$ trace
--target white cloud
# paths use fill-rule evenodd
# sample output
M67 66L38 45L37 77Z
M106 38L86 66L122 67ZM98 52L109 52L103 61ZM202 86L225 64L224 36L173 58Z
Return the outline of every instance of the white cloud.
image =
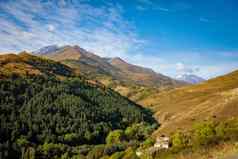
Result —
M156 71L172 76L176 76L176 72L180 71L191 72L195 73L203 77L208 78L227 73L233 69L238 68L238 64L233 63L223 64L188 66L175 60L176 58L166 60L156 55L148 55L144 53L141 53L141 48L148 42L145 40L140 38L136 33L136 27L130 22L123 18L123 8L119 5L107 3L100 7L96 7L86 3L87 0L82 1L72 0L71 1L61 0L56 4L51 1L46 1L42 4L41 1L31 0L22 0L18 1L11 1L4 3L0 3L0 11L7 13L0 16L0 52L12 52L26 50L34 50L45 46L54 44L63 45L69 44L72 45L78 45L101 56L107 56L112 57L119 56L132 63L146 67L150 67ZM204 57L197 53L193 55L193 53L184 53L183 59L177 58L184 62L191 61L204 60ZM237 52L224 52L223 55L228 56L237 57ZM141 0L143 4L148 4L146 5L141 5L141 7L151 5L152 1L145 0ZM170 11L166 8L162 8L155 5L153 9L159 9L162 11ZM186 9L186 5L179 4L176 8L182 8ZM177 10L170 6L171 10ZM10 14L14 19L10 18ZM183 53L176 53L181 55Z
M125 20L122 15L123 13L123 9L120 5L107 3L100 7L93 6L83 1L67 1L63 0L54 2L52 1L48 1L44 2L31 0L23 0L19 1L10 1L4 4L0 3L0 9L15 18L9 18L9 16L0 16L0 51L11 51L34 50L47 45L56 44L63 45L67 44L74 45L79 45L87 50L95 52L102 56L119 56L137 48L144 44L144 40L139 39L137 34L135 32L135 27L130 22Z
M49 32L53 32L55 29L54 25L48 25L47 27Z
M200 69L197 67L188 66L181 62L179 62L176 64L176 68L177 74L197 74L195 73L199 72Z
M171 10L167 8L163 7L160 6L159 3L151 0L138 0L138 4L136 5L136 9L139 11L144 11L148 9L149 9L165 12L170 12Z

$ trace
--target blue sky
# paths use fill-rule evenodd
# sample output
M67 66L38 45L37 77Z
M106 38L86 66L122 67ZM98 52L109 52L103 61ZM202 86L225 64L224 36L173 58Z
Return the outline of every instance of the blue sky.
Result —
M18 52L24 50L32 51L45 46L54 44L61 45L78 45L101 56L106 56L113 57L118 56L132 63L151 68L158 72L174 77L179 74L185 73L190 74L195 74L205 78L210 78L227 73L238 68L238 1L236 0L173 0L135 0L133 1L123 0L30 0L0 0L0 53L13 52Z

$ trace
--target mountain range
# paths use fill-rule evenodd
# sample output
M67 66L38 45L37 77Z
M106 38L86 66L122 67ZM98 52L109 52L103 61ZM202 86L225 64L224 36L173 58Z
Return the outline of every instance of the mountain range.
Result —
M17 54L12 54L0 55L0 79L2 103L1 107L3 117L10 120L3 120L4 127L1 131L3 135L3 144L8 145L9 141L14 138L12 148L7 149L10 154L15 154L11 158L16 158L19 154L14 147L14 144L22 144L27 143L35 146L36 154L47 155L50 153L42 153L47 143L42 146L45 141L58 144L62 144L71 148L69 150L80 144L102 144L107 140L106 135L110 136L111 131L115 130L116 133L120 133L117 129L121 129L127 133L134 129L132 125L142 121L149 125L146 129L143 127L135 132L151 130L149 134L143 136L143 142L154 130L154 138L162 134L170 137L175 131L185 132L191 130L194 124L201 123L207 121L223 122L229 119L235 119L238 114L237 108L238 98L238 70L228 74L205 81L202 79L193 75L186 75L178 77L179 81L155 72L151 69L145 68L131 64L118 57L114 58L104 58L83 49L78 46L66 46L62 47L54 46L48 46L32 53L35 55L24 52ZM84 155L90 156L93 151L92 148L97 148L92 146ZM155 131L156 126L158 122L161 126ZM130 143L131 135L126 142ZM61 155L66 151L58 153ZM208 128L205 127L205 134ZM29 154L27 151L22 154ZM124 97L129 97L131 101ZM45 125L40 128L39 125Z
M107 58L101 57L93 53L89 52L82 48L78 46L67 46L59 47L55 45L51 45L33 52L33 54L54 60L58 61L68 66L77 70L81 74L88 78L93 79L99 81L105 85L110 87L133 100L136 101L140 100L153 93L163 89L167 89L182 86L187 84L186 82L173 79L169 77L159 73L157 73L151 69L131 64L122 59L118 57L112 58Z
M17 73L22 72L26 75L42 74L47 75L51 75L62 78L62 76L70 76L73 72L82 75L88 79L93 81L93 80L112 88L124 96L126 96L138 103L153 110L157 119L162 125L158 132L171 132L176 129L182 129L191 127L192 123L201 121L213 118L217 120L222 120L223 118L227 118L238 115L235 105L238 101L238 95L237 91L238 85L238 72L236 71L226 75L205 81L197 77L191 76L189 77L194 77L191 83L201 82L198 84L190 85L189 84L179 81L187 76L180 77L179 80L175 80L166 76L157 73L150 69L130 64L120 58L103 58L87 51L77 46L73 46L55 47L54 46L40 49L44 51L37 51L33 53L42 57L37 59L36 57L23 52L18 55L11 54L0 57L0 61L3 65L0 70L2 76L8 74L5 72L10 72ZM59 65L62 67L57 67L52 60L54 60L67 65ZM43 64L42 60L47 62L50 67L54 69L50 70ZM13 63L6 63L10 60Z
M206 80L196 75L192 74L182 74L177 76L176 75L176 79L182 81L192 84L197 84L202 82Z

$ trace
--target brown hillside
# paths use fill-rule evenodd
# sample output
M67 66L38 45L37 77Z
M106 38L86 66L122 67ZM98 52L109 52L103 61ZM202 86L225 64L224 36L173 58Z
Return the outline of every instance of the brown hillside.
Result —
M57 77L64 76L70 76L74 74L73 70L70 68L57 62L50 60L34 56L24 52L21 53L17 55L15 54L8 54L0 55L0 76L1 78L8 77L13 75L24 76L42 75L53 76L59 76Z
M42 54L38 51L37 55L42 56L49 58L53 60L59 61L75 69L79 70L80 73L86 76L90 79L97 80L119 92L119 93L132 99L135 101L138 101L145 98L145 97L150 96L153 92L157 92L162 89L168 88L172 88L186 84L172 79L168 77L154 72L153 70L130 64L119 58L103 58L94 54L83 49L78 46L66 46L59 48L55 51Z
M210 119L220 120L225 118L229 118L238 115L238 70L227 75L215 78L203 83L197 85L189 86L168 91L164 91L163 93L156 94L144 100L140 103L149 106L156 112L155 116L162 124L162 125L158 132L171 132L176 129L190 128L194 122Z
M155 72L151 69L138 66L131 64L130 64L119 58L113 58L110 62L113 66L117 68L122 72L123 76L123 78L127 79L129 81L133 81L139 84L147 86L158 87L175 87L183 85L185 83L178 81L172 79L168 77L161 74Z

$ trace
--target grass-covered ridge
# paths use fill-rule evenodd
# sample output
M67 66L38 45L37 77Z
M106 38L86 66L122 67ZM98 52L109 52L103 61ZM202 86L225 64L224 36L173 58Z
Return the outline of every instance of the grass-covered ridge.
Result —
M0 78L7 78L13 76L23 76L21 77L30 76L34 76L39 75L44 76L65 77L73 76L75 74L73 69L65 65L61 64L58 62L40 57L37 57L29 54L25 52L21 52L23 53L17 54L19 55L13 54L0 55Z
M168 133L172 132L177 129L189 129L193 123L200 122L204 120L213 119L220 121L233 117L236 117L238 114L237 104L238 100L238 71L234 71L234 72L209 80L197 85L187 86L167 91L164 91L153 95L143 100L142 105L147 105L156 112L156 118L160 121L162 125L159 130L160 133Z

